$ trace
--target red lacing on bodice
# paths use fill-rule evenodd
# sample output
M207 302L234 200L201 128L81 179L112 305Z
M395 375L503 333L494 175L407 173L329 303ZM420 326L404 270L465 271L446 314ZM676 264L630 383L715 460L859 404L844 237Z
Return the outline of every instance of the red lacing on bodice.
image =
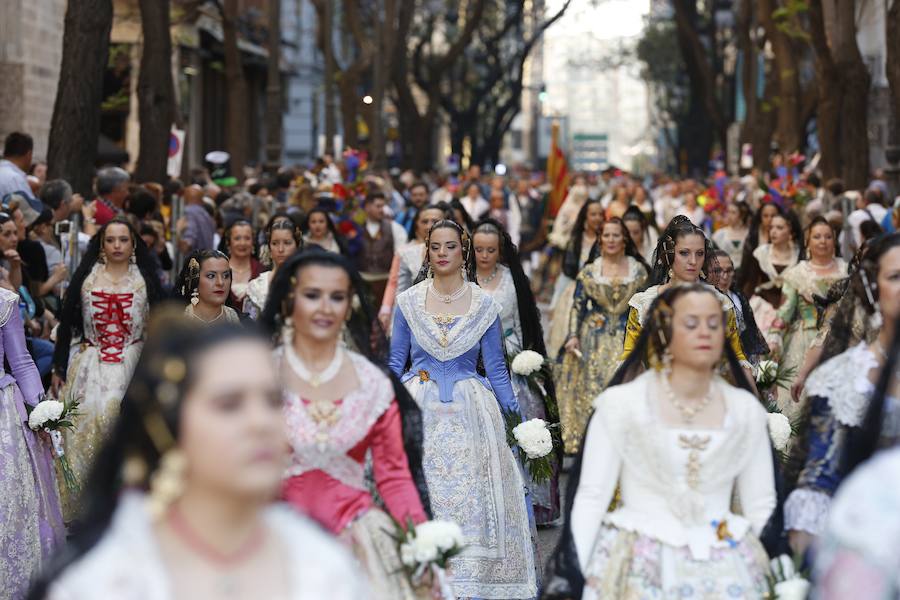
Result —
M123 361L122 354L128 337L131 333L130 323L132 319L131 315L127 312L133 303L133 293L114 293L91 291L92 306L99 310L93 315L101 361L111 363L119 363Z

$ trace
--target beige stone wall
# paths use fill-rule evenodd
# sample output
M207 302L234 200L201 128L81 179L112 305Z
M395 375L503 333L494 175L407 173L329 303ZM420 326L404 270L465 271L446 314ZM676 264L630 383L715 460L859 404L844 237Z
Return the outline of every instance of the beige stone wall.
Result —
M0 139L13 130L25 131L33 136L35 141L35 158L41 159L46 157L47 145L61 62L66 0L3 0L0 4L0 79L5 84L0 87Z

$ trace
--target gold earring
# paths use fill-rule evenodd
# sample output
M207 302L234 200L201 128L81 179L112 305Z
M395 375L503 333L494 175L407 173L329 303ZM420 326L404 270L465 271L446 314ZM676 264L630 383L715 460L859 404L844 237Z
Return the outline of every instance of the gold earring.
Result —
M187 464L184 454L178 448L172 448L165 452L160 459L160 464L156 472L151 476L149 500L149 508L151 515L157 518L162 517L168 508L184 491L184 481Z

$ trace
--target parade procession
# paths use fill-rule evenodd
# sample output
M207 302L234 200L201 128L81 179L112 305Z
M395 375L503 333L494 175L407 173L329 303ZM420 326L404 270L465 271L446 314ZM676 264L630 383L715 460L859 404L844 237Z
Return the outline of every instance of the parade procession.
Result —
M0 11L0 392L0 600L900 600L900 127L900 0L373 0L3 0Z

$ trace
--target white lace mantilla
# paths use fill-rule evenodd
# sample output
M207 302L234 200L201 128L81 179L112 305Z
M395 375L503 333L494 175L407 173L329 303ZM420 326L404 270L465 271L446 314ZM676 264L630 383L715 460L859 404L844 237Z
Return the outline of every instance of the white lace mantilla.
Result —
M799 250L795 245L792 249L791 261L781 273L778 272L772 260L771 244L764 244L753 250L753 256L757 261L762 272L768 277L770 281L763 284L758 288L766 289L774 287L781 287L783 284L783 274L790 268L797 264L799 260Z
M17 293L0 287L0 327L5 326L11 316L13 311L18 307L19 297Z
M504 338L508 353L518 353L522 348L522 338L518 300L514 282L508 268L503 265L497 265L500 280L496 289L492 291L484 290L490 295L501 305L500 315Z
M644 320L652 304L660 294L661 285L654 285L641 292L635 293L629 301L629 306L637 310L640 324L644 326ZM720 301L725 311L734 311L734 303L726 296L712 286L704 284L716 294Z
M339 408L340 420L325 431L325 435L309 415L302 400L293 392L285 391L285 406L284 410L289 440L293 451L290 465L286 471L286 477L297 476L313 470L320 470L349 487L366 491L364 465L347 455L368 433L376 421L389 407L394 398L393 386L388 378L374 365L361 355L348 351L360 384L358 388L343 398ZM276 362L281 365L283 348L275 350Z
M804 531L816 536L821 535L824 529L831 502L831 498L825 493L809 489L799 488L792 491L784 505L784 518L785 530Z
M822 294L822 289L824 282L835 282L847 276L847 264L840 258L835 258L837 268L829 274L818 274L811 266L809 261L805 260L783 271L782 278L783 282L791 286L805 299L809 302L814 302L814 296Z
M399 250L398 253L403 264L413 275L414 278L421 268L424 260L424 243L420 242L410 242Z
M273 272L269 271L261 274L256 278L250 281L247 286L245 304L247 300L252 303L259 313L264 309L269 291Z
M806 382L806 392L809 397L816 396L827 398L831 409L836 419L845 426L854 427L861 424L867 410L869 399L874 390L874 386L868 378L869 373L880 365L865 343L861 343L856 346L826 361L812 372Z
M442 362L449 361L462 355L478 344L483 335L499 316L501 311L500 305L487 293L474 283L467 283L471 291L471 304L468 312L454 320L446 337L446 345L441 344L441 332L432 315L425 310L426 294L432 281L426 279L398 296L397 303L412 332L420 346L433 357Z

